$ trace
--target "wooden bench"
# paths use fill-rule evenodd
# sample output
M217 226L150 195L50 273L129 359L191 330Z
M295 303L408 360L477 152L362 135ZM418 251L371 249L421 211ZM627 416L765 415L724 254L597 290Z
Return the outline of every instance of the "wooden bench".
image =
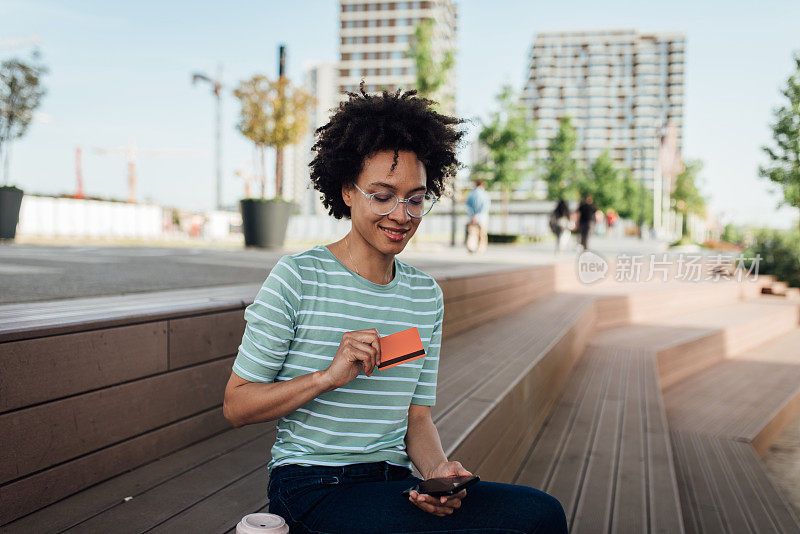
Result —
M589 531L602 519L619 532L642 524L646 529L681 532L681 511L654 352L647 350L593 345L583 351L595 330L597 309L607 304L610 324L623 322L604 299L619 299L626 291L642 293L632 287L620 287L616 293L551 293L563 275L563 265L524 269L508 269L495 273L444 270L434 274L445 292L445 333L434 417L447 453L486 479L527 484L552 492L564 505L574 532ZM8 532L93 532L114 524L116 530L169 532L190 530L200 523L206 532L229 532L242 515L267 509L266 491L268 451L274 440L274 424L267 423L216 433L129 472L125 471L6 525Z
M231 428L221 415L222 394L244 328L243 309L251 301L259 286L236 286L17 305L0 307L0 355L4 369L0 410L0 442L4 457L0 474L0 494L3 498L0 524L6 523L110 478ZM445 293L445 337L449 337L503 313L508 313L553 289L552 267L516 268L480 265L467 268L440 269L438 277Z

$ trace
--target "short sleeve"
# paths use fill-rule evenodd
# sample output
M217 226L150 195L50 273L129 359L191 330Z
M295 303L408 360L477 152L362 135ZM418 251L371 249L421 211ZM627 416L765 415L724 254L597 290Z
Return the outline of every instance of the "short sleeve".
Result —
M294 261L290 256L283 256L273 268L252 303L244 311L246 326L232 369L241 378L253 382L272 382L282 366L295 335L297 313L301 300L302 282Z
M436 290L436 300L437 312L435 316L435 321L425 357L423 359L423 366L421 374L411 400L411 404L430 406L434 406L436 398L436 390L439 359L441 346L442 330L444 310L443 295L441 288L434 281Z

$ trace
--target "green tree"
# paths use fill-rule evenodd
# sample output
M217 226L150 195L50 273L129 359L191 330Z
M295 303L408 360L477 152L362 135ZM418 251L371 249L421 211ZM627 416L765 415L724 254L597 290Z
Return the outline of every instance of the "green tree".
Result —
M688 227L688 216L692 214L697 215L704 216L706 212L706 203L705 199L701 194L697 186L698 176L703 166L702 160L689 160L684 162L684 170L676 176L675 187L671 197L672 206L676 211L682 215L682 237L686 236Z
M405 56L413 59L416 72L416 88L419 95L439 101L440 106L446 106L452 103L449 95L437 99L437 94L441 87L446 83L455 64L455 57L452 50L446 49L439 60L435 52L433 43L434 23L433 19L425 18L416 25L414 35Z
M569 116L563 116L560 121L558 133L548 142L546 159L544 163L544 176L547 186L549 201L564 197L575 197L582 182L583 176L578 161L574 158L573 153L577 144L577 135Z
M613 208L618 211L623 199L624 187L620 172L608 151L604 151L590 166L587 179L580 182L579 190L581 195L592 194L596 206L603 211Z
M786 82L786 86L780 93L788 100L785 104L774 110L775 121L771 125L775 147L771 148L766 146L761 147L771 160L768 166L759 168L759 175L778 185L782 191L783 199L778 205L787 205L800 209L800 54L795 54L793 58L795 65L795 70Z
M622 197L619 208L615 207L620 217L637 221L641 218L646 223L652 225L653 221L653 212L652 210L653 198L652 194L641 181L634 178L632 172L627 167L620 170L622 186Z
M18 59L11 59L3 61L0 65L0 158L4 163L3 183L8 184L10 178L9 173L9 160L10 144L13 140L21 138L26 132L34 116L34 112L39 106L46 92L41 83L42 77L48 70L38 62L38 53L34 53L32 61L27 63Z
M492 113L488 122L481 121L482 127L478 137L480 143L489 150L486 160L475 165L472 170L474 176L485 179L487 183L487 189L501 189L503 197L503 222L505 228L508 209L508 203L512 190L529 170L527 166L528 156L531 149L531 142L535 137L535 124L527 119L525 109L519 102L517 96L510 85L504 85L496 98L498 109Z
M267 147L276 148L276 162L275 185L276 197L280 196L282 176L282 153L285 146L296 143L306 132L308 120L308 108L314 102L314 98L300 89L293 86L285 75L273 81L262 75L254 75L251 79L242 81L234 93L241 103L241 117L237 126L240 132L254 143L260 155L260 168L261 198L265 198L266 180L265 155Z

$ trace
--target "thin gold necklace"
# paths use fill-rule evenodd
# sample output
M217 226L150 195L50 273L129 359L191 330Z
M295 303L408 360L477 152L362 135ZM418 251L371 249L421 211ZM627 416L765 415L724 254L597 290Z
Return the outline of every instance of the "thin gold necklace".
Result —
M361 277L360 273L352 256L349 245L349 233L345 239L347 244L347 248L348 254L357 274ZM390 272L392 269L394 261L388 268L386 275L386 278L389 279L390 277ZM389 283L390 279L386 282Z

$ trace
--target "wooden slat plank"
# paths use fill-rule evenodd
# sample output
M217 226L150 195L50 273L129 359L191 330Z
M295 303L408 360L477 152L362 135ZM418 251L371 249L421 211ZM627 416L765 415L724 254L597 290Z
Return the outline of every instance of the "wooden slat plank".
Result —
M642 359L645 385L646 436L648 444L649 499L650 531L656 533L680 533L684 531L684 527L671 444L659 381L656 358L652 351L646 351L647 357Z
M577 532L594 530L608 532L611 524L611 515L613 507L613 496L610 482L614 480L619 447L619 434L621 430L621 421L623 410L625 389L624 376L626 362L621 358L615 358L608 364L613 366L607 391L604 397L594 446L590 455L579 498L570 526L571 531Z
M167 367L167 325L165 321L147 323L41 338L9 342L0 344L0 365L4 371L0 375L0 412L11 410L95 389L165 371Z
M610 379L611 366L603 363L603 356L591 351L588 357L598 360L599 365L594 372L591 380L586 386L586 392L570 425L569 432L564 441L551 476L546 486L546 491L558 498L568 515L568 521L572 519L584 474L586 462L594 441L603 398Z
M171 454L98 484L4 526L3 533L14 534L60 532L107 510L119 503L127 496L137 496L179 475L260 437L274 431L274 421L231 429L183 448ZM184 438L191 438L191 429L184 424L169 426L175 434ZM208 432L210 420L206 417L202 419L195 418L203 432ZM148 449L140 443L135 443L135 448L146 454ZM153 433L164 433L163 429ZM132 441L142 441L138 438Z
M66 531L67 533L121 532L137 533L145 531L158 525L213 494L219 489L233 483L248 474L259 468L266 469L270 447L274 438L274 432L265 435L167 481L127 502L123 502L108 510Z
M685 534L699 534L701 527L695 504L694 489L691 484L690 477L687 466L687 453L685 449L684 438L683 434L676 432L671 432L670 436L673 449L676 480L682 512Z
M683 456L680 461L684 466L683 470L686 476L685 487L688 491L686 500L692 508L697 521L699 532L724 532L726 528L716 501L711 479L707 470L708 460L695 434L681 434Z
M0 524L19 518L94 484L120 474L126 470L134 468L228 428L230 424L223 418L219 407L92 453L58 465L0 487L0 500L4 503L0 510ZM22 532L32 532L23 528Z
M735 485L731 467L725 456L719 448L717 439L706 436L697 436L701 445L706 452L707 466L707 471L711 479L719 509L730 534L748 534L759 531L753 523L753 513L746 513L748 504L741 497L741 493Z
M247 475L179 513L151 530L153 534L172 534L178 532L224 532L233 525L234 527L244 516L269 504L266 492L268 481L268 475L265 467L260 467Z
M643 404L642 392L643 388L642 357L641 353L628 353L626 358L628 365L622 427L614 502L614 508L611 531L619 533L638 532L646 531L649 526L647 495L648 484L646 467L648 459L644 435Z
M228 355L236 355L245 329L244 310L234 310L223 312L169 320L169 361L170 369L175 369Z
M6 482L124 440L158 427L203 411L221 404L225 385L229 377L232 358L220 360L131 382L5 414L0 417L0 452L3 460L0 464L0 482Z
M800 532L800 521L783 495L770 479L752 447L745 443L732 440L720 440L720 444L727 452L732 461L736 460L741 468L741 474L737 478L739 482L738 487L745 491L752 492L743 499L750 507L752 514L752 508L757 502L762 505L771 519L769 523L765 521L759 524L759 532L779 532L789 534ZM748 485L743 485L746 479Z

